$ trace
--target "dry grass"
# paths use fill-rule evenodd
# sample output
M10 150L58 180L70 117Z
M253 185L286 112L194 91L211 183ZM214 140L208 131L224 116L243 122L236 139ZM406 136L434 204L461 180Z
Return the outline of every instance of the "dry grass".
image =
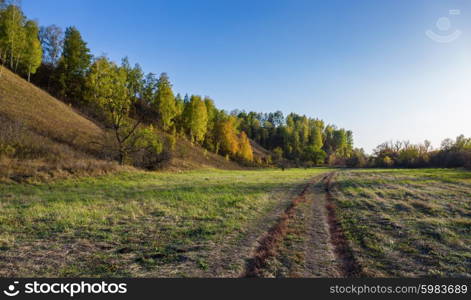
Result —
M103 132L101 128L91 121L80 115L76 110L51 96L49 94L38 88L4 68L0 83L0 114L10 120L19 121L36 133L47 137L54 141L70 145L77 149L90 150L94 150L97 146L91 142L101 140Z
M224 158L224 157L206 150L198 146L193 145L185 139L181 138L177 138L176 145L170 160L166 165L164 169L174 171L189 170L198 169L213 168L231 170L242 170L244 168L235 162Z
M338 177L335 196L341 223L352 245L354 254L366 276L383 277L411 277L426 276L467 277L471 276L471 210L470 202L471 190L471 172L462 170L432 169L412 170L366 170L341 172Z
M34 182L67 177L76 177L88 175L101 175L116 171L121 168L115 163L98 159L96 155L99 150L97 142L103 137L104 131L94 123L81 115L71 107L59 101L28 82L4 68L0 83L0 148L8 147L6 152L0 149L0 181L7 182Z
M326 171L325 169L291 169L286 171L276 170L232 171L214 170L187 171L180 174L173 172L133 172L86 178L59 180L48 183L34 184L0 184L0 253L0 277L22 276L41 277L63 276L68 277L133 277L238 276L244 265L244 258L249 258L256 239L260 228L271 227L278 219L274 211L283 210L291 198L291 192L299 193L298 187L314 176Z

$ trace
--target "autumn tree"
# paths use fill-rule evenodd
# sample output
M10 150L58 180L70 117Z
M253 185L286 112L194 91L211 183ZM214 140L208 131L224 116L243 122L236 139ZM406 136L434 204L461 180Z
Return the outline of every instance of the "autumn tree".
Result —
M249 140L245 132L242 131L239 135L239 142L238 157L239 157L244 160L249 162L253 161L253 151Z
M22 65L23 65L26 72L28 81L30 81L31 75L35 73L41 63L43 52L42 54L42 49L41 44L38 37L39 29L37 23L33 21L28 21L25 25L25 47L23 53Z
M222 118L217 125L218 127L218 140L220 144L220 149L222 154L229 155L236 155L239 151L239 147L240 145L238 139L236 128L236 124L237 122L236 117L232 116L227 116Z
M28 81L30 81L31 74L34 74L41 63L42 55L42 48L39 39L39 30L36 22L32 21L27 21L22 11L18 5L10 4L6 6L5 1L3 6L1 6L0 15L0 62L3 66L8 60L10 69L16 72L20 72L27 75Z
M207 131L207 127L208 117L207 109L205 103L200 96L192 95L189 102L186 106L184 111L186 128L192 142L201 143L203 142Z
M158 114L159 119L158 122L159 126L165 131L168 131L173 125L173 120L177 113L177 111L175 99L169 79L168 75L166 73L162 73L159 78L157 82L157 90L153 104Z
M128 142L133 141L139 125L139 121L132 121L127 117L134 99L130 95L127 85L127 75L126 70L109 61L106 57L101 57L95 60L88 73L86 79L87 99L94 102L104 111L113 131L118 148L118 159L121 164L124 164L131 149Z
M24 26L26 18L20 8L15 5L9 5L1 11L0 20L1 37L2 35L1 41L4 60L8 60L10 69L16 71L22 57L22 54L25 48L26 34Z
M322 132L323 126L323 122L319 120L310 120L310 131L309 142L305 144L304 151L304 158L306 161L310 161L317 165L318 164L322 164L326 158L326 154L324 150L322 150L323 145Z

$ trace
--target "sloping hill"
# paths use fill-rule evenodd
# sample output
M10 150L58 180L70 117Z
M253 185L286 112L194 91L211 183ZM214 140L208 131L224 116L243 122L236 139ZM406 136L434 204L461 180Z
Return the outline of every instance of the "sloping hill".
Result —
M0 71L0 135L0 181L33 181L75 175L98 175L118 170L119 166L113 162L98 159L95 155L99 149L96 143L102 137L104 132L98 125L84 117L72 108L41 90L5 68Z
M0 79L0 115L10 120L20 122L36 133L48 137L53 140L72 145L80 149L88 149L92 147L89 141L99 140L103 132L96 124L82 116L69 106L53 97L6 69L3 69L3 74Z
M78 111L48 94L5 68L0 71L0 138L0 178L17 181L32 180L38 179L42 180L54 177L64 177L72 175L95 175L122 169L116 163L100 159L100 150L98 142L102 140L105 132L98 124L87 118ZM174 170L184 170L202 168L240 169L241 166L220 156L193 145L184 139L177 138L175 150L170 156L170 160L165 164L165 169Z
M254 140L250 139L250 143L253 151L254 157L255 158L257 158L261 160L266 160L270 158L271 158L272 154L269 150L266 149L256 142Z
M165 169L176 170L185 170L207 168L212 168L234 170L245 169L235 162L224 158L223 156L210 152L203 148L193 145L186 139L179 138L177 141L175 150L173 152L172 158L165 168Z

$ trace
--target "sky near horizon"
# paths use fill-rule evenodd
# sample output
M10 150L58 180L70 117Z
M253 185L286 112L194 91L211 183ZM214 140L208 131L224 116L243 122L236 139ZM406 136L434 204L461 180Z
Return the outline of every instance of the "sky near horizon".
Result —
M73 25L77 27L94 55L106 55L118 62L127 55L132 63L139 63L145 72L168 72L175 92L211 96L219 108L263 112L282 110L285 114L292 112L322 119L326 122L354 131L355 146L370 152L380 143L391 140L409 140L414 143L429 139L436 148L445 137L455 138L459 134L471 135L471 1L387 0L323 0L251 0L194 0L133 0L66 1L58 0L22 0L22 6L27 18L39 20L40 25L55 24L64 28Z

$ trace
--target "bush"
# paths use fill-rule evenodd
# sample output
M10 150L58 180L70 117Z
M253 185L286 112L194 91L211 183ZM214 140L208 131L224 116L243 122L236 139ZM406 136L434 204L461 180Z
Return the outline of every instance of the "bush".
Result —
M16 150L13 146L5 144L1 144L0 142L0 157L13 157L16 151Z
M358 150L354 150L352 154L349 158L346 159L346 163L347 167L354 168L362 168L367 166L368 164L368 159L366 155L364 153L362 149Z
M346 166L346 158L339 156L335 154L331 154L328 158L328 165L331 166Z
M154 170L159 168L162 162L167 157L163 156L164 148L169 149L173 147L171 138L166 137L164 144L159 136L151 125L147 127L140 127L133 135L126 145L127 149L131 154L130 156L131 162L134 166L150 170Z
M324 163L326 157L326 153L322 149L318 149L313 146L306 147L306 148L303 156L304 160L309 161L313 164L315 165L319 165Z
M282 161L283 159L283 151L280 147L276 147L273 151L273 158L272 158L275 163L278 163Z
M389 156L385 156L383 159L383 166L388 168L393 166L394 162Z

